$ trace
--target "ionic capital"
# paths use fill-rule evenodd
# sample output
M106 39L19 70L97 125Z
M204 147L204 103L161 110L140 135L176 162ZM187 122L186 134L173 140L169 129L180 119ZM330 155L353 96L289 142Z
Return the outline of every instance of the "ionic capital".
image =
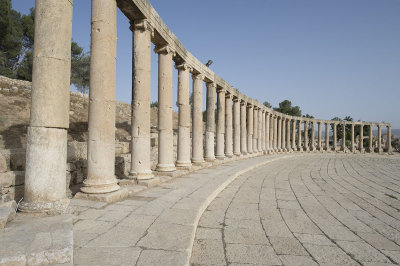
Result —
M189 64L185 63L181 63L183 64L175 65L175 67L176 69L181 70L187 70L192 71L192 68Z
M206 85L207 88L216 88L216 83L214 82L207 82Z
M225 95L225 98L228 99L232 99L233 97L234 96L230 93L228 91Z
M205 77L205 75L203 74L196 74L192 75L193 80L199 80L203 81Z
M243 106L247 106L247 102L243 100L241 100L240 105Z
M152 36L154 36L154 27L153 27L148 19L144 19L140 20L130 21L130 27L129 27L131 31L137 30L144 31L150 31Z
M158 54L167 54L171 53L173 57L174 55L175 57L175 51L171 46L167 44L168 45L166 45L159 47L155 47L154 52Z
M235 102L239 102L240 103L242 101L239 97L235 96L233 98L234 103Z

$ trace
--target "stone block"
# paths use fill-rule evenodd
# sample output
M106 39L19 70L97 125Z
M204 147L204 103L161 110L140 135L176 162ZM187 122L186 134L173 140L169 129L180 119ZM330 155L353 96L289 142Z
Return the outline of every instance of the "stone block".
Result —
M0 188L14 186L16 186L24 184L24 177L25 179L24 171L8 171L10 172L0 173Z
M130 153L130 142L121 142L117 141L115 144L115 154L117 155Z
M87 142L80 142L72 141L74 142L69 142L67 148L67 161L70 162L82 160L87 160Z
M8 169L8 165L5 157L1 152L0 154L0 173L3 173L7 171Z

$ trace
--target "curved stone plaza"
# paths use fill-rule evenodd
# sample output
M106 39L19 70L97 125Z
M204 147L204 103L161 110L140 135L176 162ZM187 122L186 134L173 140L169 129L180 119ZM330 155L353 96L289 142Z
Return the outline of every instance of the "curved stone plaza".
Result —
M85 171L79 184L69 185L68 174L75 165L68 160L68 129L69 125L72 18L72 0L36 0L35 41L33 61L31 108L22 168L17 173L10 170L12 158L0 155L1 189L10 193L2 198L0 241L0 265L172 265L400 265L400 155L392 150L391 123L379 122L325 120L281 113L245 95L211 70L188 51L170 30L147 0L91 0L90 92L88 103L88 122L85 158L79 162ZM130 135L124 146L128 150L116 165L116 83L117 7L129 19L132 36L132 94L130 123L124 121ZM151 125L150 89L151 70L158 67L158 101L157 126ZM173 73L177 70L177 129L173 129ZM151 126L157 130L156 165L152 166ZM152 43L158 60L156 66L151 66ZM23 191L18 199L13 190L17 184ZM116 167L122 168L123 176L116 176ZM192 81L192 106L189 100Z

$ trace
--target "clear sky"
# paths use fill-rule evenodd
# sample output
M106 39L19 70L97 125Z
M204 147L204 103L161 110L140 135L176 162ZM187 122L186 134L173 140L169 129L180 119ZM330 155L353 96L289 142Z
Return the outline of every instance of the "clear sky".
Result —
M294 105L299 105L303 112L322 119L330 119L336 116L343 117L349 115L356 120L391 122L394 129L400 127L400 0L254 0L250 1L228 0L149 0L156 11L189 51L205 64L209 58L214 61L210 68L229 83L247 95L260 101L268 101L275 107L281 100L290 99ZM131 55L132 35L129 29L129 23L122 13L118 11L117 90L117 100L127 102L131 100ZM74 0L73 39L87 50L90 48L90 0ZM152 101L157 100L157 55L152 53ZM12 0L13 8L24 14L34 5L34 0ZM174 102L176 101L177 73L174 69Z

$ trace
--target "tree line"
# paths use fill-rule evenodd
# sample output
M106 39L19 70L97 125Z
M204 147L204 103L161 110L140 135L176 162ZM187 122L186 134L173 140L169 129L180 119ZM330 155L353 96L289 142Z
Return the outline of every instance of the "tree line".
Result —
M35 9L31 7L29 14L22 15L12 8L11 0L0 0L0 75L11 78L32 81L33 54L34 38L34 31ZM89 78L90 56L86 51L71 39L71 82L81 93L87 93L89 88Z

